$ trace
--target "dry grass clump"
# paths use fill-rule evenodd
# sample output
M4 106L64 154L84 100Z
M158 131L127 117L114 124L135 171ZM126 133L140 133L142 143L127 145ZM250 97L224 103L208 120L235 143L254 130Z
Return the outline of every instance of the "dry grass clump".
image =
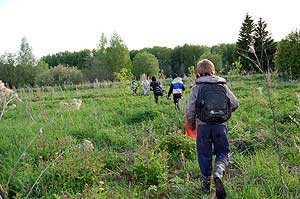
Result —
M8 109L8 105L13 101L18 101L22 102L22 101L18 96L18 94L14 91L6 87L4 83L0 80L0 104L2 107L1 115L0 116L0 120L1 120L4 114L5 113L6 113ZM13 103L12 108L14 108L17 106L14 104Z
M70 102L63 102L65 101L60 102L60 106L67 109L68 108L74 108L76 110L80 110L80 108L82 104L82 100L78 99L73 99L73 101L69 103Z
M90 151L94 149L94 146L92 142L88 140L86 140L86 139L82 141L81 144L78 145L78 148L83 149L85 151Z

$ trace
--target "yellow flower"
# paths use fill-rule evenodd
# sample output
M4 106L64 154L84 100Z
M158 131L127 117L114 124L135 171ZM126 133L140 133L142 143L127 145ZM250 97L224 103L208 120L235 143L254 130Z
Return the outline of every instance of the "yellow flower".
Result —
M99 188L100 191L104 191L104 188L102 187Z
M99 184L103 185L104 183L104 181L99 181Z

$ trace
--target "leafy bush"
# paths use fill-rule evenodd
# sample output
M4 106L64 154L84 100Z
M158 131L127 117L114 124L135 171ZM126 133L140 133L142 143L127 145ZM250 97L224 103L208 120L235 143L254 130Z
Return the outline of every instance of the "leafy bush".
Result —
M74 67L69 67L61 65L57 65L59 66L52 68L48 71L38 76L36 80L36 84L41 85L48 85L52 86L54 85L73 84L77 84L81 82L82 78L82 72L76 68Z
M277 50L275 57L275 64L278 71L285 75L289 74L289 77L294 78L299 78L300 76L300 31L294 31L296 32L291 32L287 37L278 43Z
M129 171L133 177L138 183L146 186L151 185L161 185L166 181L168 172L167 165L167 159L165 151L159 152L156 153L151 150L145 149L141 149L144 150L137 154L137 155L134 160L134 164L129 167Z
M189 138L185 136L183 136L181 132L173 132L169 134L168 134L163 137L162 138L160 142L160 148L165 148L166 146L169 153L171 156L171 160L177 159L181 157L181 154L183 154L185 158L191 159L193 158L193 154L195 154L195 143Z
M153 55L147 52L141 52L143 53L139 53L134 57L133 62L133 67L132 71L135 76L139 77L144 73L148 75L148 76L157 75L159 71L159 63L156 57Z
M119 71L121 72L114 72L114 75L119 81L127 83L130 83L130 80L132 75L130 70L126 68L123 68Z

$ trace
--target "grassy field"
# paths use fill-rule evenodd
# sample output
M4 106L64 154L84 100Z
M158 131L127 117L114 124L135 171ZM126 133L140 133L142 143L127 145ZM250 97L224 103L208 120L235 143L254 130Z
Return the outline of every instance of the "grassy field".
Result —
M188 99L191 86L190 80L184 79L187 89L182 100L183 110L175 110L172 100L161 98L159 104L155 104L152 94L148 96L142 96L142 91L136 96L132 96L128 87L119 83L103 83L96 89L92 85L18 90L23 103L18 103L16 108L8 111L0 122L0 184L7 193L9 198L136 198L176 198L180 199L211 198L211 196L202 196L200 182L201 173L198 166L194 140L185 136L185 105ZM272 83L272 99L275 109L277 134L272 124L272 116L268 102L266 85L261 75L228 77L229 85L240 101L241 106L233 115L228 125L231 148L230 166L226 176L225 185L229 198L247 199L252 198L300 198L300 95L300 82L283 82L276 79ZM62 102L71 102L74 98L83 100L80 110L62 107ZM94 149L89 150L80 144L86 139L94 143ZM164 82L166 91L170 81Z

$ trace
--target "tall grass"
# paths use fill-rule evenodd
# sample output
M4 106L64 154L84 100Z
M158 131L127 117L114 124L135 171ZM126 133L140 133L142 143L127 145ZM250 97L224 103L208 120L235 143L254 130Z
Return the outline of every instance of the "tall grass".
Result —
M159 104L155 104L153 95L144 97L141 90L139 96L132 96L126 85L112 84L106 87L98 88L75 89L55 88L51 92L41 89L37 91L23 90L20 95L25 103L6 113L0 123L0 183L8 198L83 198L208 198L212 196L202 196L200 189L200 171L198 166L194 140L187 137L184 132L185 120L184 110L175 110L172 101L161 98ZM272 117L266 98L266 93L262 74L251 76L232 76L231 86L241 103L241 107L232 117L228 125L231 150L230 171L225 182L230 198L282 198L279 167L279 160L274 152ZM277 134L282 141L281 150L283 157L282 173L287 187L285 198L296 198L300 196L298 184L300 178L297 172L300 164L298 126L289 116L299 123L298 104L297 96L290 93L300 93L300 82L285 83L275 80L273 84L272 99L276 108ZM75 98L84 102L79 110L61 108L60 101L71 102ZM96 146L90 152L78 147L86 138ZM188 100L190 87L186 84L187 90L183 96L182 105ZM256 87L264 87L261 95ZM43 134L38 133L42 126Z

